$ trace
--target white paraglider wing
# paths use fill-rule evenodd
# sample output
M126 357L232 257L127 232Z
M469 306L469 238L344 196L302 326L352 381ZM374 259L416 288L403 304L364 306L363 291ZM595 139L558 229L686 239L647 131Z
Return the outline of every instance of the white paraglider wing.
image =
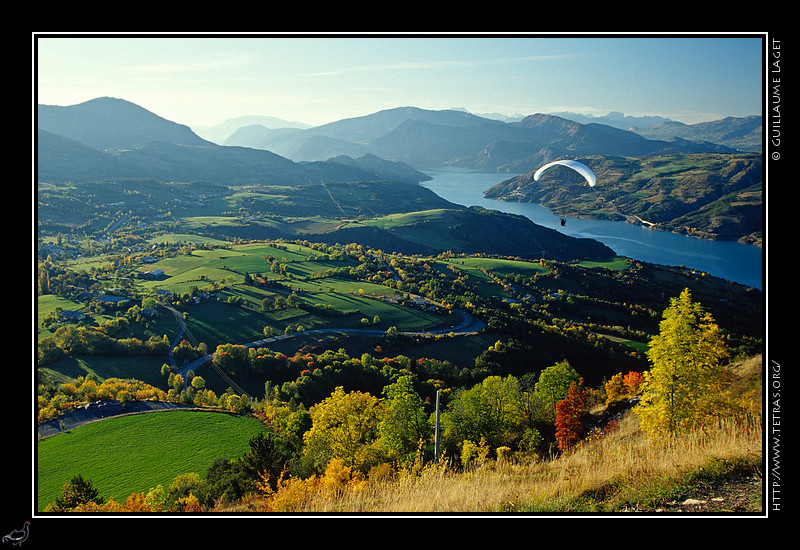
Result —
M587 166L582 163L572 160L557 160L540 167L534 174L534 181L538 181L540 175L553 166L558 165L562 165L571 168L582 175L591 187L595 186L596 182L596 177L592 170Z

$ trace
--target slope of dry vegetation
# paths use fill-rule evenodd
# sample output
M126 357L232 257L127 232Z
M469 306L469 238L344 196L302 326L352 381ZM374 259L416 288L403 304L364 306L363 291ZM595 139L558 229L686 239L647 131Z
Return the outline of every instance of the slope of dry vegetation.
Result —
M647 512L761 512L762 436L760 404L761 356L733 365L728 369L732 376L729 392L732 398L746 398L752 407L737 416L724 418L704 430L665 439L653 439L640 430L638 418L628 410L571 451L556 457L514 456L480 460L465 470L452 467L431 465L399 471L386 469L372 472L369 478L361 479L337 461L332 461L324 475L305 480L283 480L275 491L267 489L238 504L218 507L217 512L335 512L358 513L504 513Z

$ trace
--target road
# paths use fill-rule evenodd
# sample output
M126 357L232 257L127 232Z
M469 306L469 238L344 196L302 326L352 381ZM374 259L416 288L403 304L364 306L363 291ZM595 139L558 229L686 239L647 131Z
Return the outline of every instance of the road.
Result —
M459 324L434 330L412 331L398 331L398 335L417 337L431 337L444 334L453 334L457 336L475 335L485 328L486 324L469 313L455 308L453 312L461 315L462 319ZM291 334L283 334L265 338L244 344L245 347L259 347L300 336L319 334L330 334L334 333L358 335L376 337L386 336L386 330L351 328L324 328L322 329L313 329ZM197 369L212 359L212 354L207 354L184 366L178 372L185 379L188 371ZM175 315L181 327L177 336L173 343L173 348L185 332L185 324L181 315L173 309L172 311ZM170 364L174 366L174 360L170 350Z

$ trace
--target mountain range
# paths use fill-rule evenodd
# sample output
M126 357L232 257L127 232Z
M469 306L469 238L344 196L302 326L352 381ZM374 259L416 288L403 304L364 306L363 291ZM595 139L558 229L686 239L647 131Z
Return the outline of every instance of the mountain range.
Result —
M636 132L596 123L584 124L553 115L535 114L513 122L489 119L460 110L433 111L410 107L391 109L310 128L276 128L247 124L236 131L221 146L200 137L188 127L165 119L125 100L105 97L70 106L37 105L37 177L39 182L64 183L133 180L154 180L162 182L201 182L233 187L249 186L271 200L248 203L281 205L281 215L309 215L305 212L284 209L315 205L325 198L337 210L327 215L383 215L414 210L467 210L443 200L417 183L429 179L424 170L451 167L474 170L520 174L532 171L546 162L566 156L644 157L649 156L735 153L735 148L705 140L708 136L742 136L759 120L728 119L693 131L689 138L649 139ZM667 121L652 121L648 131L666 138L668 129L688 130ZM446 227L464 250L472 245L451 233L466 226L461 220ZM501 226L507 226L510 218L472 210L472 216L491 216ZM364 229L348 227L369 235L388 231L379 227ZM530 222L524 222L529 233L545 229ZM561 244L560 258L570 255ZM393 228L393 238L402 238L401 232ZM575 248L586 254L585 242ZM247 202L239 199L238 208L246 208ZM476 225L487 226L483 220L473 220ZM547 242L531 235L529 241ZM548 235L553 242L563 235ZM611 250L597 248L602 256ZM331 189L341 194L335 200Z
M696 126L683 125L664 119L646 129L652 137L646 137L640 133L600 123L581 123L554 115L534 114L515 122L506 122L482 117L459 110L430 111L413 107L401 107L305 129L278 128L270 129L260 125L250 125L240 128L225 140L225 144L268 150L296 161L316 161L339 155L358 156L370 153L382 158L404 162L420 170L448 167L497 172L524 173L558 157L603 154L636 156L687 153L729 153L738 151L735 147L707 139L725 137L733 132L724 130L724 126L741 126L736 118L720 122L715 132L692 131ZM749 138L733 142L761 148Z
M420 211L405 224L361 226L344 223L315 223L313 232L305 229L310 224L268 221L227 226L214 236L252 238L305 237L334 242L354 242L401 251L426 253L445 250L511 254L559 259L609 257L614 251L597 241L573 238L535 224L524 217L452 204L417 183L430 177L401 161L387 160L367 151L356 158L340 154L323 160L296 162L270 151L246 147L214 144L197 136L188 127L171 122L123 99L99 98L77 106L37 106L37 181L41 184L55 184L44 191L49 205L58 205L71 185L73 194L92 198L100 184L123 194L126 180L135 195L149 181L161 182L159 190L172 189L189 197L191 190L175 183L215 185L215 189L225 189L226 196L196 215L217 216L232 211L254 218L261 216L321 216L354 218ZM365 121L347 121L339 126L343 135L371 136L376 128L386 125L385 112ZM40 226L63 228L69 223L59 217L59 207L49 206ZM466 125L474 123L474 117L458 114ZM104 204L120 203L120 195ZM470 227L484 228L481 232L469 231ZM436 247L426 244L435 239Z

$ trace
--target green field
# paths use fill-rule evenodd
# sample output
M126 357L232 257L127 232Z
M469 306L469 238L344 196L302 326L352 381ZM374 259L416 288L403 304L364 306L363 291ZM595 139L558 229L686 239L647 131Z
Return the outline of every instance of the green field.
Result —
M37 508L41 509L61 494L61 487L79 474L92 483L104 499L122 502L133 492L144 492L160 484L166 490L177 475L194 472L202 477L217 457L235 458L249 451L248 441L264 428L255 420L222 413L172 410L112 418L91 424L37 442Z
M161 366L168 361L166 356L143 355L125 356L114 356L89 355L67 357L39 369L54 382L61 383L71 382L80 376L94 375L101 380L109 378L133 378L166 390L165 380L160 373Z

